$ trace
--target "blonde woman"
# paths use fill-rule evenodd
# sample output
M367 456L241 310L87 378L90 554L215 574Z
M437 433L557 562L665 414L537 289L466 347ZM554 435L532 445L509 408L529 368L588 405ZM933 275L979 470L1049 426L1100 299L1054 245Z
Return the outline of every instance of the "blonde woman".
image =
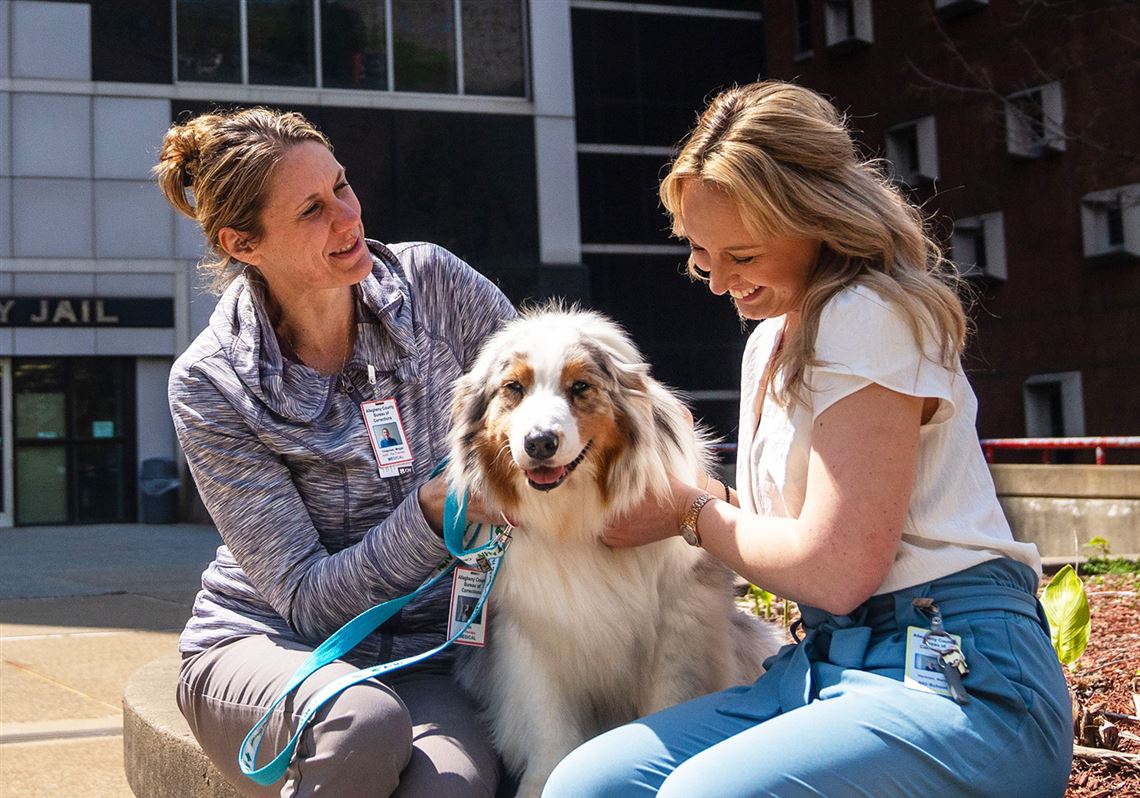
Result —
M959 363L967 326L951 270L923 229L920 214L856 152L843 119L825 99L796 85L768 82L733 88L712 100L660 186L676 234L691 245L690 269L715 294L729 297L742 319L761 321L750 337L743 361L736 497L724 502L725 487L675 483L668 501L650 500L606 535L610 546L642 545L685 530L688 538L755 583L799 603L803 621L793 632L799 642L780 651L757 683L697 699L612 731L582 746L557 767L543 794L548 798L743 796L1062 796L1071 762L1071 719L1066 687L1035 592L1041 571L1035 546L1014 541L1002 514L975 433L976 400Z

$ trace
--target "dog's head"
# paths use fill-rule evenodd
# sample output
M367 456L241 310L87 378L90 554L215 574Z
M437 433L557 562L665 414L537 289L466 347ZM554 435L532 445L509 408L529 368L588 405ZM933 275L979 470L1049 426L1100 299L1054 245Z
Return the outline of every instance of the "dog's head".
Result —
M626 334L613 322L596 313L550 306L523 315L487 340L476 362L456 386L451 450L453 482L490 495L508 514L537 503L539 494L548 494L547 503L561 497L582 500L582 491L593 490L606 508L618 510L663 483L674 454L682 449L686 422L679 402L649 377L647 364Z

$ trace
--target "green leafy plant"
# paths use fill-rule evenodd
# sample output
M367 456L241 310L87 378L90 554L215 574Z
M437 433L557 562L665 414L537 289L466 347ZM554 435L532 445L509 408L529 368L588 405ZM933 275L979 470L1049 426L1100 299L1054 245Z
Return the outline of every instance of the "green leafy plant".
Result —
M762 611L764 619L769 619L771 614L771 609L774 596L773 594L755 585L750 584L748 591L754 603L755 612L758 617Z
M1086 562L1080 565L1081 572L1085 574L1128 574L1140 572L1140 561L1118 556L1111 556L1111 548L1108 540L1101 536L1094 536L1083 546L1099 550L1097 554L1089 558Z
M1041 598L1050 626L1052 642L1061 663L1075 671L1077 662L1087 646L1091 624L1088 601L1082 582L1072 567L1065 564L1046 587Z
M1110 555L1110 548L1108 540L1101 536L1093 536L1084 546L1099 549L1101 559L1108 559Z
M1109 559L1098 558L1089 560L1081 566L1082 572L1087 575L1114 574L1135 574L1140 573L1140 561L1121 557L1113 557Z

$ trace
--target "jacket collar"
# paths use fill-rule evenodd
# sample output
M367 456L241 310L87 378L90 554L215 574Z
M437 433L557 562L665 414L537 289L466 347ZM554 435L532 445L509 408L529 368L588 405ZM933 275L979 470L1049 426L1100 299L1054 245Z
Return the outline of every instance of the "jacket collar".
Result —
M326 376L283 355L266 311L266 284L248 267L224 292L211 318L210 325L236 374L248 391L277 415L296 422L311 422L325 413L339 375ZM380 373L388 373L404 383L420 383L421 377L410 288L398 259L387 247L376 241L366 239L373 261L372 273L353 288L356 300L357 339L353 354L345 370L350 378L363 373L370 363Z

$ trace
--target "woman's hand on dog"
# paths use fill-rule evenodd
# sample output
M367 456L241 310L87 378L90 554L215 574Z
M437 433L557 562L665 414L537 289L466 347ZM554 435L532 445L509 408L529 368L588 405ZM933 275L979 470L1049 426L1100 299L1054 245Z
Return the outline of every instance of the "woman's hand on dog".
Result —
M424 517L435 533L442 537L444 524L444 508L448 487L446 475L440 474L421 485L418 492L418 497ZM487 506L479 495L468 495L466 509L468 523L502 525L506 517L500 511Z
M679 534L682 515L692 502L702 491L691 485L670 477L670 494L660 497L649 494L637 505L615 520L603 533L603 542L613 548L633 547L660 541ZM695 423L691 412L688 407L681 405L691 427Z
M682 514L702 492L699 488L670 477L670 493L662 498L649 494L637 505L615 520L603 533L603 542L613 548L633 547L660 541L679 534Z

